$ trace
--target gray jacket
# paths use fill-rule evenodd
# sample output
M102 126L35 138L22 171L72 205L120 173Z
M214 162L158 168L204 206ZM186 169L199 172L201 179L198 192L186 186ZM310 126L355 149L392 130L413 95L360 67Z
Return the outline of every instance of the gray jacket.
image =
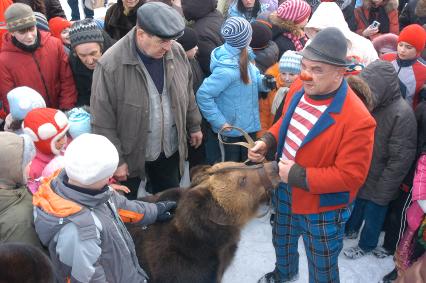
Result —
M391 63L379 60L376 60L365 68L360 74L361 78L367 82L372 92L374 108L373 107L372 114L376 121L377 125L375 132L375 136L372 161L367 179L364 187L359 190L358 198L369 200L379 205L388 205L390 201L397 197L400 185L408 172L415 157L416 152L417 132L416 118L412 109L402 97L400 92L397 75Z
M155 222L157 215L157 209L155 204L128 200L111 189L94 196L80 192L65 186L63 181L66 176L64 170L49 184L43 184L34 196L36 208L34 213L35 227L39 237L43 244L48 247L59 283L66 282L68 277L72 282L124 282L146 282L147 276L145 272L139 265L132 238L118 215L117 209L125 209L145 215L137 225L146 225Z
M135 27L130 32L107 51L98 62L93 75L91 103L92 125L94 133L106 136L117 148L120 158L120 165L125 162L128 164L130 177L145 177L145 150L147 131L156 130L148 128L149 122L149 106L147 86L147 81L137 56L135 41ZM173 117L176 124L178 135L178 149L180 157L180 169L182 174L184 162L187 156L187 135L201 130L201 116L195 101L193 91L191 67L182 46L173 42L171 50L165 56L166 88L171 98Z

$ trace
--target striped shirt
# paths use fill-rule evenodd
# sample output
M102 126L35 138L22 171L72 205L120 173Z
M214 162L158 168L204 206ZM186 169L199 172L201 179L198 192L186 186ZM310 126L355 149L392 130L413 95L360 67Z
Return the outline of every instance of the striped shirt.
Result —
M311 99L305 95L303 95L298 104L294 112L289 125L286 136L282 154L282 158L288 160L295 160L295 156L297 151L302 143L304 139L323 113L326 110L332 99L320 100L322 101Z

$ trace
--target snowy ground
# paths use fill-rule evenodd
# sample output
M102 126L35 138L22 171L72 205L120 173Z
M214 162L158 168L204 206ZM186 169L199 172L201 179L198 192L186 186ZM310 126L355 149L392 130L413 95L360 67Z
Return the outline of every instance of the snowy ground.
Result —
M241 241L233 262L226 272L222 283L255 283L264 274L274 269L275 257L274 249L272 245L272 228L269 222L269 214L262 218L258 218L251 221L245 228L242 233ZM341 253L339 259L340 281L343 283L363 283L367 282L372 283L380 282L381 278L393 269L393 261L391 256L384 259L377 259L373 255L369 255L357 260L349 260ZM299 266L299 279L297 282L303 283L308 282L308 272L307 261L302 239L299 239L299 246L300 259ZM345 240L344 247L356 246L357 240Z

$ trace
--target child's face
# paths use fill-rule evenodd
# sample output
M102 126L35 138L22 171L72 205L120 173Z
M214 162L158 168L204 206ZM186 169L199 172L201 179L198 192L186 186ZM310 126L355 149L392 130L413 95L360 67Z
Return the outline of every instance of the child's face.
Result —
M297 79L298 75L299 74L295 74L286 72L287 73L280 73L280 79L282 83L283 83L285 87L288 87Z
M67 142L67 136L65 135L59 139L55 142L55 148L60 151L61 150L63 149Z
M417 51L413 46L406 42L401 41L401 42L398 43L397 49L398 57L402 60L411 60L416 58L417 56Z
M194 59L196 54L198 50L198 46L195 46L195 47L187 51L186 52L188 59Z
M60 33L61 37L63 43L66 44L70 45L71 44L70 41L69 34L70 28L64 28L66 29L62 30L61 35Z

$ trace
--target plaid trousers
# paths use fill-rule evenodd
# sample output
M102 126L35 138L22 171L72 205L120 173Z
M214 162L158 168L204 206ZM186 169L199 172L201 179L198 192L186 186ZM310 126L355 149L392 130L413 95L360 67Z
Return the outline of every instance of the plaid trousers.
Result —
M291 211L291 192L285 183L281 183L275 193L275 199L276 215L273 230L273 240L276 256L276 270L280 273L281 280L286 281L298 274L299 259L298 246L298 239L302 235L308 260L309 274L309 282L339 282L338 256L343 246L343 240L345 224L350 216L353 205L352 204L344 208L315 214L293 214Z

